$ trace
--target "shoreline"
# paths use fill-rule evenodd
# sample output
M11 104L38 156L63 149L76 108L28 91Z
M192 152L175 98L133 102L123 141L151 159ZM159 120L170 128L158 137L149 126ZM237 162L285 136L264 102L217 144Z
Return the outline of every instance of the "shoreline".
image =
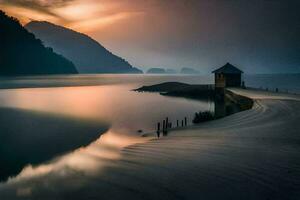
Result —
M151 78L157 79L161 78L166 81L171 81L170 77L177 79L184 79L191 78L196 81L200 77L204 77L199 75L195 76L183 76L175 75L171 76L165 75L156 75L134 74L80 74L78 75L66 75L38 76L14 77L0 77L0 83L1 81L0 89L15 89L38 88L44 88L67 87L71 87L94 86L108 85L121 84L136 84L144 81L148 84L153 84L159 81L156 80L152 81ZM113 77L118 77L121 79L117 80L110 79Z
M300 135L298 131L300 127L299 121L300 117L300 95L287 95L276 93L229 88L231 92L254 99L254 105L252 109L236 113L226 117L177 130L171 130L168 136L157 139L149 137L149 140L124 147L120 151L120 156L115 160L107 159L103 161L103 167L94 173L85 174L81 171L74 171L75 174L51 177L51 173L26 179L18 179L2 186L4 188L30 188L30 197L35 198L46 196L52 199L63 199L67 194L70 199L84 199L90 197L105 199L166 199L170 200L185 199L236 199L257 200L273 199L277 200L288 199L295 200L300 198ZM1 195L5 199L14 199L16 194L14 189L11 189ZM64 184L64 181L72 183L84 179L83 185ZM55 193L46 185L56 185Z
M122 158L116 168L106 170L106 177L115 177L115 173L122 176L122 181L117 188L109 188L115 192L124 190L129 193L127 198L138 199L146 194L150 199L267 199L298 199L300 195L300 173L299 169L300 163L300 136L297 131L300 127L297 123L300 118L300 95L286 96L280 93L275 97L270 93L235 89L228 89L238 95L245 95L254 100L253 108L227 117L178 130L172 130L168 136L158 139L153 139L144 143L128 146L122 150Z

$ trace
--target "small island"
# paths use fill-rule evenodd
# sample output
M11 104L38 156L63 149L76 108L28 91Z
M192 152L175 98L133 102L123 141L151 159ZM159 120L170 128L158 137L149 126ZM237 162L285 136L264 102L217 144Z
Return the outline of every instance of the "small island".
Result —
M189 74L187 75L194 74L199 74L200 72L199 71L192 68L189 68L185 67L181 69L180 73L183 74Z
M166 70L162 68L151 68L149 69L148 69L146 73L149 74L166 74Z

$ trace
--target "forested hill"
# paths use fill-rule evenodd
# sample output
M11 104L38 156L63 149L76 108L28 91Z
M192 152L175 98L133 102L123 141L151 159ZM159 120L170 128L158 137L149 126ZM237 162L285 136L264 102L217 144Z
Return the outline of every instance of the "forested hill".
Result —
M7 76L30 75L53 74L72 74L77 73L77 70L72 62L68 60L62 56L54 52L51 48L47 48L42 44L41 40L37 39L33 34L28 32L19 22L18 20L12 17L7 16L4 12L0 10L0 76Z
M116 55L109 51L103 46L95 40L90 37L89 36L64 27L60 26L44 21L32 21L25 26L28 30L34 34L40 39L42 40L45 45L51 47L57 52L61 54L73 62L80 73L142 73L142 71L136 68L131 66L126 60Z

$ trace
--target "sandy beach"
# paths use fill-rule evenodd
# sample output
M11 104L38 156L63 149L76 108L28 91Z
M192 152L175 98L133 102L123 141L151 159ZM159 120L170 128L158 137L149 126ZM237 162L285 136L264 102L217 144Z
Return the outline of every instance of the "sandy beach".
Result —
M0 0L0 200L300 200L300 13L300 0L144 0Z
M160 139L154 139L146 143L134 145L126 148L122 151L122 159L116 162L113 167L108 167L98 181L96 192L103 193L102 199L141 199L276 199L300 199L300 127L299 123L300 115L300 96L246 90L232 89L233 92L253 98L255 102L253 109L235 114L228 117L184 130L174 131L167 137ZM97 194L89 193L88 186L85 195L92 197Z
M71 161L84 155L100 161L101 167L90 172L78 169L74 166L66 164L63 158L55 164L44 165L34 168L27 168L21 174L4 184L0 185L0 199L7 199L139 199L209 199L246 199L265 200L269 199L288 200L296 200L300 198L300 105L300 95L291 95L261 91L236 89L229 89L234 93L253 98L255 102L252 109L234 114L224 118L179 130L172 130L168 136L158 139L152 137L148 140L139 141L138 143L117 150L122 152L115 158L101 158L101 148L98 153L90 154L94 148L98 149L97 144L92 145L85 150L80 150L68 159ZM87 160L81 164L89 168L95 165Z

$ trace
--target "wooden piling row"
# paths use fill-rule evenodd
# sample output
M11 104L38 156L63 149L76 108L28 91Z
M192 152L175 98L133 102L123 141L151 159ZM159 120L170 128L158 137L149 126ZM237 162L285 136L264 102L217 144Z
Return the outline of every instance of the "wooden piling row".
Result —
M158 122L157 127L157 136L159 139L160 135L160 122Z
M171 129L172 127L172 122L169 122L169 118L167 116L166 119L164 119L162 123L162 127L161 128L161 124L159 121L157 124L157 131L156 131L158 139L160 137L161 129L162 131L163 136L166 136L168 133L168 129ZM184 117L183 121L182 119L181 122L181 127L187 126L187 117ZM179 120L176 120L176 124L178 128L179 126Z

